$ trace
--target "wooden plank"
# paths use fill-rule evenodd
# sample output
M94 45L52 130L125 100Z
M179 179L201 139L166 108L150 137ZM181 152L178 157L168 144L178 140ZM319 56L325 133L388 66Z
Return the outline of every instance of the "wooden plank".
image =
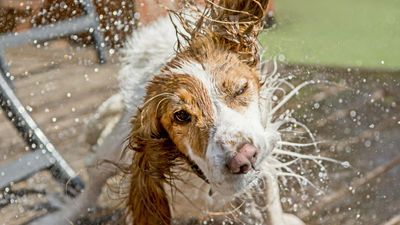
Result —
M36 46L31 44L22 45L16 48L8 48L5 52L5 56L7 63L10 63L10 71L17 78L21 77L26 77L26 73L30 75L40 73L52 68L56 67L62 64L67 65L71 64L75 65L86 66L98 65L97 62L96 54L91 46L86 47L72 47L68 41L61 39L59 40L52 40L47 42L45 47L42 42Z
M58 107L45 114L43 110L35 110L33 117L38 124L43 128L44 133L48 135L52 141L53 140L52 136L57 137L58 133L65 129L70 128L76 127L77 125L82 126L76 122L75 123L75 118L79 118L81 122L87 117L94 112L97 106L100 105L105 98L94 95L87 98L83 98L79 104L82 104L82 107L76 106L78 102L74 101L69 104L62 107ZM9 140L13 138L15 134L14 132L11 133L6 130L0 130L0 137L5 140ZM0 149L1 149L9 145L6 141L0 144ZM9 124L9 121L3 121L0 123L0 127L3 127L3 125ZM70 121L69 125L64 127L62 124L66 121ZM74 112L71 111L72 106L75 106L76 111ZM56 118L58 121L53 122L51 118ZM57 127L57 129L54 128Z

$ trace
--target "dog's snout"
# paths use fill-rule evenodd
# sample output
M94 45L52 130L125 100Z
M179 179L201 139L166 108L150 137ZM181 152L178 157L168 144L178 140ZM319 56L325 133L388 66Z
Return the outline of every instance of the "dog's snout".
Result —
M252 165L256 160L257 151L256 147L251 144L247 143L240 148L235 156L230 160L229 161L227 165L231 173L236 174L245 174L248 172L252 169Z

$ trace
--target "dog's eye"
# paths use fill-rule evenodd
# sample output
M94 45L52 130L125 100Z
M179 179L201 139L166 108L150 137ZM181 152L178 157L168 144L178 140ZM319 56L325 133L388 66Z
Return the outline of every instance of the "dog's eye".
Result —
M178 111L174 113L174 117L175 121L177 121L179 123L187 123L191 121L191 115L189 113L184 110L179 110L181 111Z
M236 91L234 95L235 97L241 95L246 91L248 87L248 83L247 82L237 91Z

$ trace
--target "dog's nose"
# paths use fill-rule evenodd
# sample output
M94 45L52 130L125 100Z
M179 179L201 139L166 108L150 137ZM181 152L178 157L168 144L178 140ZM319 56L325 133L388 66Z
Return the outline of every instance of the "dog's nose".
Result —
M247 143L241 147L236 155L229 161L227 165L229 170L234 174L245 174L251 170L252 168L252 163L256 162L256 157L257 151L256 147L252 145Z

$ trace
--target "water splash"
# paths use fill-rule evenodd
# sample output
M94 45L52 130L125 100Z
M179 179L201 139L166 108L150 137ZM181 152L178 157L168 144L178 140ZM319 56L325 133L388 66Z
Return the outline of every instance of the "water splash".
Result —
M301 170L297 172L290 167L294 165L300 164L304 161L311 161L320 168L320 179L327 179L327 171L322 162L329 162L339 164L346 168L350 167L349 162L343 162L330 158L319 155L315 155L307 153L301 153L302 150L309 147L313 147L317 153L321 152L318 146L321 142L317 141L314 135L306 125L298 121L292 116L295 110L287 110L283 111L282 108L292 99L305 87L312 84L322 83L321 82L312 80L306 81L297 85L290 83L291 77L282 78L280 73L277 72L277 66L276 59L273 59L274 68L271 74L265 76L260 94L260 102L261 118L265 129L277 131L280 133L280 140L263 166L267 171L282 179L291 178L295 178L301 187L309 185L319 190L304 174ZM308 142L300 141L302 142L291 141L292 135L308 139Z

